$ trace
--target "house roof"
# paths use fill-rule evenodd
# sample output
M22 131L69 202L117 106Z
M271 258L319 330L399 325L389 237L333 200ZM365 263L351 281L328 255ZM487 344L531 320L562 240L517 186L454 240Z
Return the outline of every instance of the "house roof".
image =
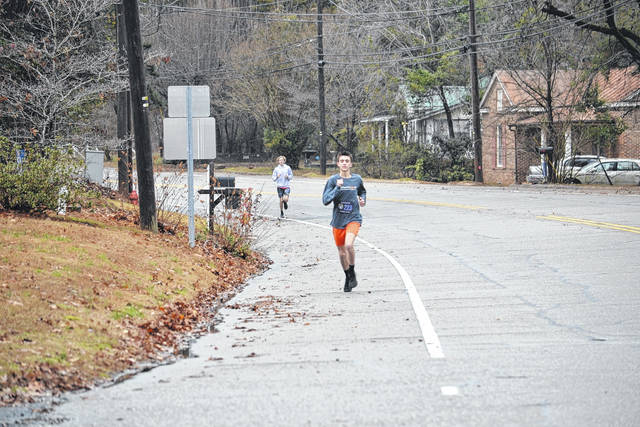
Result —
M608 104L640 101L640 74L635 66L622 69L613 69L607 74L600 73L589 79L582 70L558 70L553 77L552 85L553 104L558 108L580 104L583 100L586 89L590 87L598 87L598 98ZM503 99L504 106L520 109L528 109L541 106L535 101L546 93L546 80L540 71L532 70L497 70L494 74L488 88L480 103L481 109L494 86L499 85L503 89L507 102Z
M419 97L411 94L406 86L402 86L401 89L404 95L407 105L407 110L410 116L427 116L439 113L445 110L441 98L437 93L426 97ZM464 86L444 86L444 91L448 106L452 109L460 107L464 105L470 95L469 89Z
M635 102L640 101L640 70L635 69L635 67L630 67L623 69L614 69L609 72L608 75L600 74L596 77L596 83L599 89L599 97L607 103L626 102Z

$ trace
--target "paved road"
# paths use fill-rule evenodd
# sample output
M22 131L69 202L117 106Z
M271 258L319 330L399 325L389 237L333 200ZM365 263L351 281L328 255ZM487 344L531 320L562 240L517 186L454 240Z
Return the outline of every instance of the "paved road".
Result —
M274 261L272 269L250 281L246 289L221 310L216 332L198 340L191 349L195 357L148 371L120 384L70 396L66 402L44 416L45 423L69 425L373 425L486 426L505 425L566 426L637 425L640 418L640 287L640 263L640 195L597 190L587 194L580 188L554 190L542 187L501 188L383 183L367 183L368 203L357 249L358 287L350 295L341 292L343 278L328 228L330 209L321 205L322 180L297 179L286 221L271 220L261 243ZM237 185L264 189L266 214L278 214L273 187L268 177L237 177Z

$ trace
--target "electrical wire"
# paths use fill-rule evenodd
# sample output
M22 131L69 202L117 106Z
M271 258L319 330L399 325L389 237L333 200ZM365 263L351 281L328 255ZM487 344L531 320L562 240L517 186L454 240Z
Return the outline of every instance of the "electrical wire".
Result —
M145 6L171 10L180 13L190 13L225 18L251 20L263 22L280 22L309 23L314 24L318 22L318 13L281 12L237 11L228 12L229 9L216 9L168 5L157 5L149 3ZM353 25L352 19L356 19L356 23L385 23L397 21L419 20L459 14L468 13L468 6L454 6L449 8L431 9L420 9L405 11L365 12L355 13L326 13L322 14L323 19L331 19L338 22L343 18L349 18L348 24ZM478 11L502 8L525 2L529 0L516 0L476 9ZM380 17L372 20L370 16ZM399 15L393 19L389 17Z
M468 38L468 36L462 36L451 40L448 40L426 46L408 47L385 52L377 52L358 54L333 54L325 52L325 66L332 68L351 66L370 66L374 65L382 67L393 66L404 63L418 62L427 63L432 58L441 56L446 53L453 53L452 57L466 56L466 50L471 44L455 45L446 49L417 56L409 56L385 60L354 62L343 62L326 60L326 56L333 57L347 56L352 57L360 56L364 57L394 55L437 46L448 46L454 41L459 41ZM593 14L577 17L571 21L563 21L558 25L544 27L541 31L518 37L512 37L502 40L479 41L473 44L478 48L478 53L485 52L491 47L519 42L525 39L544 35L541 39L552 37L554 34L544 34L554 30L569 27L579 28L588 24L588 19L607 13L608 9L600 9L596 7L588 10L598 9ZM269 72L264 72L260 75L267 75L292 70L313 64L313 60L308 60L301 64L283 67L286 64L290 64L293 60L273 65L276 67L280 67ZM227 66L212 70L196 70L198 74L214 72L218 78L227 79L224 74L237 73L234 69ZM301 41L278 47L273 53L285 51L290 47L300 47L304 44L312 43L315 39L305 39ZM478 34L478 38L494 35L506 35L520 32L523 30L511 30L502 32ZM612 10L622 7L632 0L625 0L611 6ZM256 56L252 55L244 58L259 58L272 56L267 51L260 52L267 55ZM574 25L579 21L585 21L581 26ZM325 37L331 37L328 33Z

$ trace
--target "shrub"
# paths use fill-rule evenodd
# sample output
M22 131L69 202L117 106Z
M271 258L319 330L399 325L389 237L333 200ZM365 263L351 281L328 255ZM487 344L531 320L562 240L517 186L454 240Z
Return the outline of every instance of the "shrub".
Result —
M391 139L388 148L377 144L371 145L372 144L362 145L367 148L356 156L357 163L356 168L360 170L367 176L378 178L395 178L412 177L416 174L414 165L424 154L424 150L420 148L417 144L406 144L398 139Z
M0 136L0 209L34 212L57 211L60 206L73 205L80 203L85 193L82 185L78 180L81 171L82 161L74 158L70 149L32 144L28 144L23 148L11 142L6 138ZM18 161L18 152L23 153L22 162Z
M250 188L243 192L236 210L224 204L224 208L220 213L215 216L215 220L214 233L210 236L216 246L231 254L245 258L252 253L251 249L254 243L261 237L260 232L261 225L266 221L259 211L261 202L260 192L254 198L253 190Z
M441 182L464 181L469 181L473 180L473 175L466 166L459 165L455 165L448 169L444 170L440 175Z
M442 138L434 137L430 146L426 148L420 157L414 164L407 167L414 170L416 179L424 181L445 182L471 180L473 179L473 160L471 156L471 143L469 138L465 136L459 136L455 138Z

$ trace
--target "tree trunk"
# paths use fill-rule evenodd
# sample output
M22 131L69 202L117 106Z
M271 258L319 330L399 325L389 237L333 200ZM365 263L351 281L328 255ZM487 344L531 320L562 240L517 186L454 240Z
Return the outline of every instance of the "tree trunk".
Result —
M451 110L448 104L444 90L444 88L441 84L440 86L438 86L439 95L441 99L445 113L447 121L449 138L453 139L455 136L454 126L452 116Z

